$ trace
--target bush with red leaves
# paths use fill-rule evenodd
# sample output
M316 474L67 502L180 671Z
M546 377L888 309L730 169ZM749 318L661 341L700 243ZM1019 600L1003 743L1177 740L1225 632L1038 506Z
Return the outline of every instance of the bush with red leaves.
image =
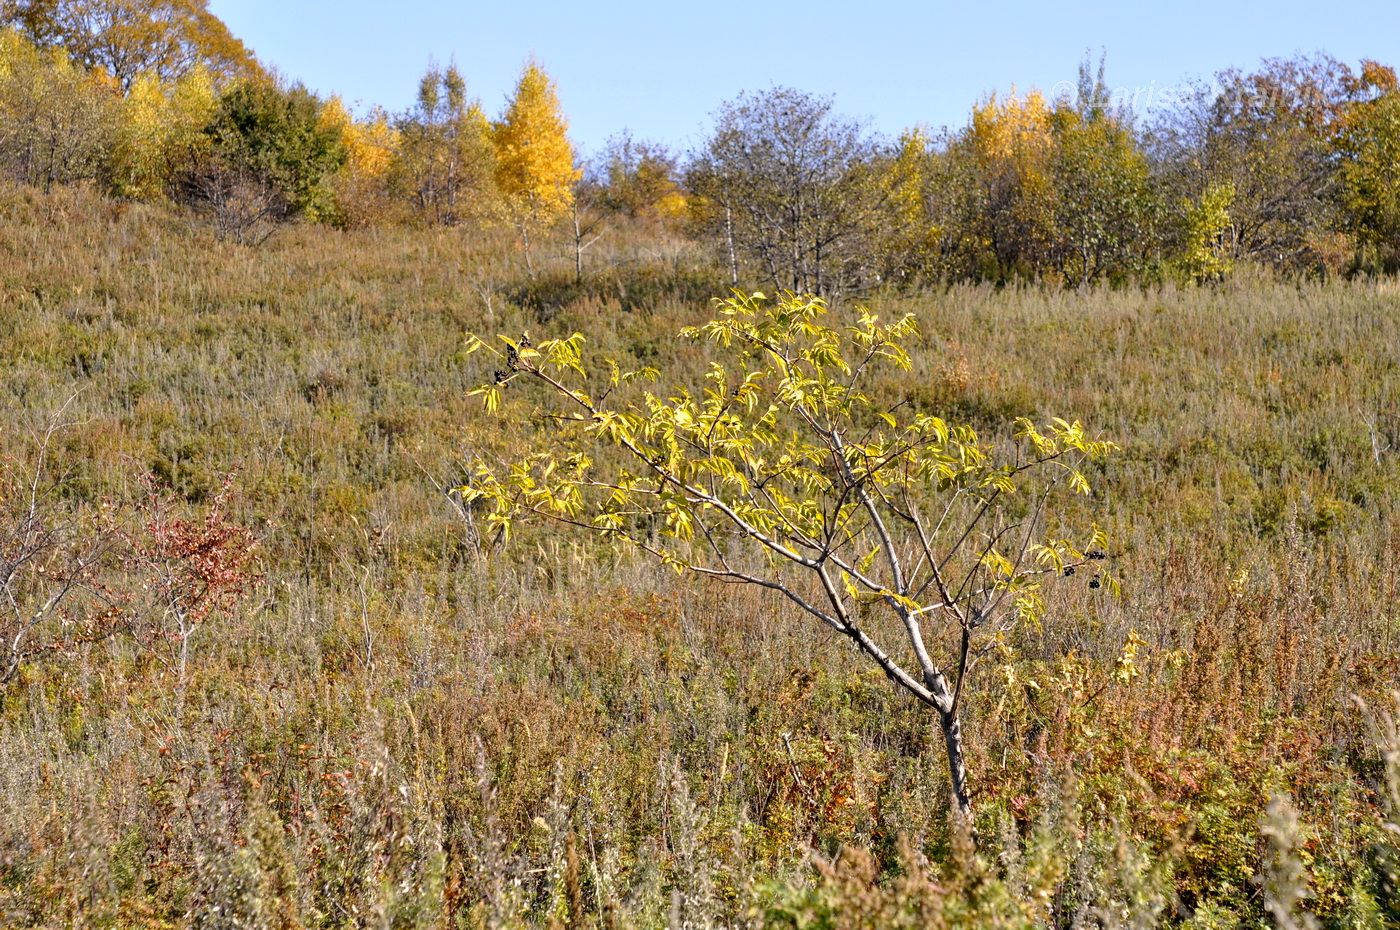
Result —
M169 499L153 491L147 498L141 533L128 537L130 560L142 576L142 590L150 599L147 609L154 634L174 643L180 680L186 680L191 639L213 614L232 611L256 578L253 566L256 541L252 531L228 517L232 488L231 476L200 516L189 518L178 515Z

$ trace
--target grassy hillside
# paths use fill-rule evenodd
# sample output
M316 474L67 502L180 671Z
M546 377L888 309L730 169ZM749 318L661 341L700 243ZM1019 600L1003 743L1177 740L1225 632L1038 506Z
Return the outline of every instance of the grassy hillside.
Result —
M504 433L466 392L490 374L461 350L466 332L586 333L590 346L691 374L704 370L704 348L669 338L723 288L682 242L601 252L589 260L612 270L576 286L560 247L558 269L529 282L510 242L450 231L286 229L256 250L221 241L177 212L4 187L0 204L0 511L22 512L46 423L59 416L40 482L44 513L67 532L137 539L160 507L198 519L227 494L228 516L256 533L255 579L196 630L183 677L170 631L155 623L88 638L77 614L44 630L52 642L0 692L0 923L19 926L218 927L424 926L1258 926L1307 884L1301 908L1330 926L1369 927L1400 915L1383 759L1373 725L1400 673L1400 289L1377 283L1292 284L1245 276L1215 289L1073 293L979 288L875 299L881 311L914 310L924 331L912 373L881 388L1001 437L1017 415L1077 416L1123 445L1066 521L1098 521L1112 533L1119 599L1068 581L1052 589L1044 628L1022 630L1003 664L984 666L967 701L979 851L946 832L947 787L935 727L845 646L765 596L674 577L582 541L541 533L483 553L444 494L472 453L528 445L541 427L523 418ZM113 560L107 581L115 589L134 576ZM1123 650L1141 640L1130 674Z

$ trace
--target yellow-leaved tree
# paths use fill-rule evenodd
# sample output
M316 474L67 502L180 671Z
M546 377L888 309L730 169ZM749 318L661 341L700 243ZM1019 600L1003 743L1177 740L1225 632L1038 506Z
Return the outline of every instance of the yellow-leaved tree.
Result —
M99 177L116 128L120 98L111 82L77 65L62 49L42 49L14 30L0 29L0 173L46 189L56 185L92 180Z
M972 429L890 398L873 379L908 372L919 327L911 314L886 322L861 307L832 322L822 300L785 293L774 301L756 293L719 302L714 318L680 335L710 345L708 371L701 381L665 380L658 369L626 370L613 359L587 365L582 334L534 344L502 337L499 347L472 336L467 349L488 352L500 361L493 382L476 390L490 412L515 419L533 413L548 436L517 461L480 460L459 492L466 509L503 541L520 522L534 521L615 541L682 573L768 590L794 616L815 620L849 642L905 693L932 711L944 738L954 811L964 819L972 813L961 718L965 686L979 660L1010 656L1012 627L1043 622L1042 584L1087 569L1088 587L1114 589L1116 582L1100 568L1106 539L1094 528L1079 543L1051 534L1048 510L1057 488L1088 495L1090 466L1115 448L1077 423L1055 418L1043 426L1020 418L1012 435L985 441Z
M203 131L215 111L216 99L213 78L205 68L196 67L176 80L164 82L153 72L142 73L134 79L120 109L119 120L111 157L111 180L114 190L121 196L144 200L156 200L165 196L174 177L181 167L192 162L209 143Z
M331 180L337 222L342 225L361 226L385 219L391 207L388 178L400 145L400 134L390 123L387 115L381 110L373 111L365 120L356 120L338 96L332 96L323 106L319 115L320 126L336 131L346 152L345 163Z
M432 67L421 77L415 108L397 120L398 143L390 169L390 188L400 198L412 203L420 217L429 222L455 225L470 218L485 219L495 213L498 197L495 187L496 160L491 138L491 126L477 102L468 97L466 81L454 65L443 69Z
M1032 275L1040 271L1036 264L1050 252L1054 236L1055 192L1050 168L1056 147L1052 127L1052 110L1042 94L1034 90L1022 96L1014 90L1006 98L990 97L973 111L972 120L961 141L972 157L978 180L979 209L973 223L974 235L990 260L1000 269L1021 268Z
M1184 272L1197 282L1223 280L1233 269L1230 236L1232 224L1229 210L1235 198L1235 186L1228 181L1210 183L1197 199L1188 199L1184 205L1185 242L1180 263Z
M1348 225L1357 238L1359 267L1367 270L1392 272L1400 267L1400 82L1394 69L1373 61L1365 61L1359 75L1352 80L1356 99L1346 105L1339 120L1334 144L1339 156L1340 199Z
M10 22L41 47L64 49L82 69L105 72L122 91L127 91L144 75L153 75L162 82L172 82L199 67L212 74L221 87L242 79L259 79L267 76L251 52L208 7L209 0L32 0L12 6L0 2L0 22Z
M525 68L503 116L492 128L492 139L496 153L496 182L521 232L528 271L533 274L530 249L532 230L563 217L572 204L573 187L579 176L554 82L533 60Z
M936 218L930 214L926 196L933 145L926 131L917 127L902 133L894 150L882 166L879 179L888 215L880 230L878 245L882 276L887 280L906 281L931 264L942 231Z

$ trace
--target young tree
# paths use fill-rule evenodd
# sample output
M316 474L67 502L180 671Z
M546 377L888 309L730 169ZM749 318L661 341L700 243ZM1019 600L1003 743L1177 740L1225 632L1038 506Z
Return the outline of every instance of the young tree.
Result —
M675 157L664 145L635 139L625 132L609 139L591 180L600 190L601 200L607 210L637 220L671 221L681 218L686 210L686 200L679 182L679 171Z
M64 406L36 436L32 464L7 457L0 458L0 690L14 680L26 665L47 658L54 658L117 635L128 628L127 596L109 585L114 563L120 563L121 534L113 532L102 514L67 512L60 495L65 479L53 473L50 451L59 433L66 427Z
M1055 234L1055 187L1051 169L1057 144L1051 126L1052 107L1037 90L1020 96L1014 91L1003 99L994 95L974 109L970 123L955 142L955 157L968 162L962 176L970 185L967 212L962 220L969 232L962 244L973 251L966 263L977 276L1002 279L1019 275L1036 279L1049 269Z
M583 254L601 239L605 228L615 221L624 219L632 224L646 226L653 234L684 217L687 201L679 186L674 156L661 145L635 141L625 132L607 140L604 150L584 165L575 184L570 209L574 246L576 282L583 279Z
M323 105L320 116L321 125L337 134L346 155L344 164L330 180L334 205L333 216L336 223L343 226L362 226L388 219L393 213L389 180L394 163L399 153L401 137L384 111L376 109L364 120L356 120L338 97L334 96Z
M154 491L144 504L142 526L124 540L128 548L130 568L142 578L141 588L146 602L137 605L157 636L171 645L171 662L181 697L189 678L192 642L214 616L230 613L255 579L252 565L257 542L251 531L228 517L232 494L232 479L228 479L198 517L178 513L169 499Z
M496 154L496 181L510 208L522 235L527 267L533 274L530 249L532 229L553 222L567 213L572 202L573 186L581 174L575 167L573 150L566 135L567 124L563 116L554 83L536 63L530 62L524 70L502 119L493 126L492 137Z
M1197 200L1184 200L1181 219L1182 240L1179 244L1179 264L1183 272L1196 282L1220 281L1233 271L1230 210L1234 197L1234 187L1227 183L1211 183Z
M1332 140L1337 118L1350 94L1350 69L1332 59L1269 59L1256 72L1227 71L1217 75L1215 83L1198 87L1158 119L1149 133L1151 155L1174 201L1199 199L1211 184L1231 185L1235 192L1231 209L1233 258L1251 258L1280 268L1307 268L1316 265L1315 242L1336 227L1335 162Z
M468 506L484 509L486 527L508 537L518 520L533 518L623 542L679 571L767 589L849 641L897 686L933 711L943 734L955 808L964 818L972 811L962 729L962 702L975 665L1010 645L1005 636L1018 622L1037 621L1042 610L1039 583L1102 557L1097 530L1083 550L1065 539L1044 538L1045 513L1052 491L1062 485L1081 493L1090 491L1081 463L1106 456L1112 444L1091 438L1080 424L1056 419L1045 430L1018 420L1012 455L1000 457L971 430L869 392L881 368L909 369L905 343L917 333L912 315L886 324L864 309L845 325L828 325L822 300L786 295L773 302L758 294L723 301L715 318L682 334L716 343L717 354L702 385L644 386L660 377L656 370L624 371L608 360L600 378L583 365L581 334L535 346L506 339L499 350L473 338L470 350L488 350L504 361L493 384L479 389L489 411L504 411L506 388L535 388L528 402L540 404L552 434L543 447L515 463L479 464L460 493Z
M918 127L902 134L893 151L881 161L878 174L886 205L885 220L881 225L876 247L880 262L881 280L900 281L916 280L936 268L940 225L931 210L932 170L937 157L928 134Z
M1128 114L1115 114L1100 105L1086 102L1082 93L1078 105L1058 105L1052 118L1055 147L1050 169L1054 187L1053 261L1062 282L1082 288L1102 278L1122 278L1144 270L1156 245L1158 202L1152 183L1150 167L1131 129Z
M115 141L110 155L108 168L112 189L121 196L153 201L165 196L173 180L207 152L209 140L203 131L214 114L217 102L211 77L202 69L196 68L172 83L163 83L153 74L139 75L121 103Z
M231 610L254 578L251 566L256 544L252 532L227 516L232 484L227 481L218 496L198 514L175 513L173 502L153 491L136 514L107 502L92 506L75 503L67 475L54 471L52 448L69 424L64 417L72 399L35 434L32 455L16 443L14 458L0 455L0 690L20 678L27 665L57 661L116 636L131 637L142 647L174 643L173 665L182 686L188 674L191 636L215 614ZM153 653L163 659L164 648Z
M584 253L601 239L606 224L620 213L608 195L607 187L595 167L586 167L582 171L573 191L570 205L575 265L575 282L582 282L584 270Z

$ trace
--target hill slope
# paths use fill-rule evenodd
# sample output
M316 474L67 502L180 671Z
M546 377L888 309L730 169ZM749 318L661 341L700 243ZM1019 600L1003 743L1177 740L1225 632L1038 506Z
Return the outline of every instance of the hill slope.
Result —
M1372 284L1293 285L1248 279L1215 290L1067 293L966 288L879 304L919 313L925 333L912 376L885 388L996 435L1017 415L1054 411L1084 419L1124 445L1079 513L1109 528L1125 593L1116 601L1074 584L1056 587L1044 629L1023 631L1008 662L979 676L968 731L983 836L979 861L945 833L946 784L929 724L854 655L768 598L664 577L621 557L541 534L482 557L439 485L457 480L465 455L538 436L528 421L502 436L466 392L487 374L460 352L466 331L586 332L592 346L696 373L704 357L668 337L703 314L692 271L632 268L625 311L616 286L561 290L548 313L509 245L452 231L347 233L290 227L256 250L220 242L176 212L3 188L0 200L0 399L7 520L33 474L45 422L59 415L42 478L45 514L69 533L142 537L160 508L202 520L230 480L227 515L258 535L256 576L190 636L183 675L169 625L154 621L88 643L55 620L51 643L0 694L0 915L10 925L243 926L664 924L891 925L898 919L1060 927L1112 912L1202 927L1262 919L1271 876L1297 856L1313 887L1308 906L1337 927L1398 906L1382 831L1381 760L1353 694L1383 709L1397 680L1400 531L1400 294ZM1302 823L1265 836L1259 826L1275 795L1288 795ZM813 871L804 853L845 848L841 863ZM868 890L878 871L903 868L905 879ZM135 571L124 561L108 566L114 590ZM1125 642L1142 643L1125 671Z

